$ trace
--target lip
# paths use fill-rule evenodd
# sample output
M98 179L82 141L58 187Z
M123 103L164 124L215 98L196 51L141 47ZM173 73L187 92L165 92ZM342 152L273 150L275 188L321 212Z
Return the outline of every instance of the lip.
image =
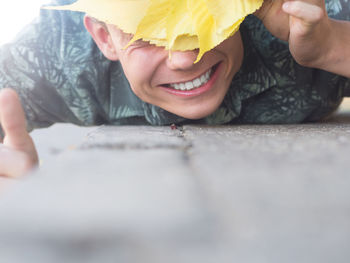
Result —
M208 91L212 88L218 77L222 67L223 62L220 62L220 63L213 66L214 69L215 67L215 71L212 73L211 77L207 83L199 87L192 90L178 90L171 88L163 86L160 86L160 88L169 93L180 97L193 97L198 96Z

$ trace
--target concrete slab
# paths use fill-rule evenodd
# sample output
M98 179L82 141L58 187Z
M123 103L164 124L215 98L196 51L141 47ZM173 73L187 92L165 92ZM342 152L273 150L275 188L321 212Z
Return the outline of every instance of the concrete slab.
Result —
M350 145L350 124L325 124L318 124L278 126L250 126L208 127L188 126L184 127L185 138L193 144L189 152L190 165L194 170L198 182L204 189L213 212L222 220L221 225L230 241L234 255L231 261L249 262L347 262L350 255L350 186L349 167Z
M101 127L88 133L80 144L52 155L39 171L14 186L0 199L0 248L1 262L9 263L26 262L154 262L285 262L332 262L347 263L350 255L350 194L349 190L350 119L348 114L341 114L325 123L281 126L185 126L174 131L167 127Z
M80 145L85 141L89 133L99 128L97 127L81 127L71 124L63 123L59 123L47 128L39 129L35 130L30 134L34 140L42 165L44 165L49 158L53 158L57 155L65 151L73 150Z
M180 131L173 131L168 127L121 127L115 128L103 127L88 135L89 139L79 148L57 156L55 160L35 174L22 181L0 200L0 210L4 212L0 219L0 246L1 262L28 262L28 258L33 262L141 262L189 262L196 261L207 262L207 258L217 257L220 248L216 248L220 242L220 236L217 236L216 225L209 214L189 168L184 153L187 143L178 136Z

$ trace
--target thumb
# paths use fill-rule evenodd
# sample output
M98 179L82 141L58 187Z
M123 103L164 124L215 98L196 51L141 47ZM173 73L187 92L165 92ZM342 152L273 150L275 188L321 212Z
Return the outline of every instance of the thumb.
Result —
M29 135L26 129L26 121L25 117L24 112L20 103L19 97L15 91L11 89L3 89L0 93L0 119L3 130L5 134L5 139L4 144L8 146L17 150L24 150L21 148L25 147L28 142Z
M18 96L14 90L5 88L0 93L0 120L5 136L4 141L4 145L12 149L17 151L22 152L28 156L31 164L34 165L38 163L38 156L32 139L28 133L26 129L26 120L25 115Z
M312 28L315 26L326 17L327 17L327 14L325 10L320 6L311 3L300 1L288 1L284 3L282 7L283 11L290 15L292 20L297 21L306 28Z

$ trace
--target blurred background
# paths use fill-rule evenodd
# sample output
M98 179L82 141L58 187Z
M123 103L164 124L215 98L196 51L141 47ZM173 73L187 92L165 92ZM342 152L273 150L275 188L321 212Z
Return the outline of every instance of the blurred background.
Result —
M0 45L11 41L14 37L21 29L25 25L29 23L38 15L40 10L40 6L44 4L49 2L49 0L17 0L5 1L3 0L4 4L0 7Z
M54 153L59 153L59 152L70 148L74 148L74 146L82 141L88 132L95 128L83 128L68 124L58 124L46 129L42 129L36 130L31 134L35 142L42 161L43 161ZM11 0L2 5L0 9L0 45L7 43L12 41L16 35L25 25L29 23L39 15L40 9L41 6L50 2L50 0Z

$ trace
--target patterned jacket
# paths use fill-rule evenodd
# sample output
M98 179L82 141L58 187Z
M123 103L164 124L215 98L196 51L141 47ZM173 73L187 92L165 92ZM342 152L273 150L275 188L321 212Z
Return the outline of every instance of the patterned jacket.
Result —
M212 115L197 121L190 121L142 101L132 93L120 63L107 60L99 50L83 26L83 13L42 10L40 17L22 31L13 43L2 46L0 50L0 87L14 87L20 95L28 120L28 129L48 126L57 122L70 122L78 125L121 124L141 124L164 125L175 123L206 123L210 124L247 123L267 124L276 123L295 123L320 120L331 113L339 106L343 97L349 95L350 87L350 80L321 70L302 67L295 62L289 52L287 43L274 38L254 16L248 16L242 25L240 30L242 35L245 52L243 65L234 78L222 105ZM329 15L337 19L350 20L350 0L326 0ZM74 0L55 0L52 4L65 4L74 2Z

